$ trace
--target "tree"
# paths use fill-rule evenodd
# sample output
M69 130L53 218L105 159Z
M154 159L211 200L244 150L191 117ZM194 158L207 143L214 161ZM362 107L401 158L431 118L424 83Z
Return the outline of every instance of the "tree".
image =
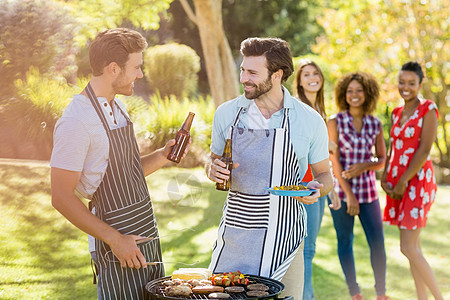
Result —
M294 56L307 54L311 52L310 48L316 37L324 30L316 23L316 15L320 11L323 0L302 0L298 1L286 0L273 1L269 0L223 0L222 9L223 26L236 64L239 59L240 42L248 37L261 36L272 36L282 38L289 42ZM203 62L205 61L197 26L186 17L186 13L180 1L173 1L168 11L169 22L173 33L173 39L180 43L188 45L197 51ZM204 63L199 74L200 89L204 94L209 92ZM251 11L251 18L248 17Z
M450 168L450 151L449 126L448 121L450 112L447 105L448 87L450 83L449 60L450 46L448 42L449 35L448 22L449 1L443 1L382 1L378 0L368 1L359 0L344 5L338 9L326 9L318 20L325 30L325 34L319 39L317 45L313 46L313 51L325 58L332 66L333 78L339 77L344 73L358 70L370 72L379 78L384 92L382 100L387 106L391 108L398 103L398 94L396 90L396 76L402 64L410 60L419 62L424 68L426 75L423 91L424 97L431 99L437 104L440 113L437 146L442 164ZM386 108L386 114L390 113Z
M239 94L239 90L237 72L229 44L223 28L222 15L222 0L194 0L195 13L187 0L180 0L183 7L190 20L197 25L200 35L210 89L212 97L216 106L227 100L235 97Z
M321 0L301 0L297 1L287 0L280 0L276 1L266 0L224 0L223 7L223 12L224 26L229 38L230 45L236 56L238 53L240 43L243 39L256 36L273 37L278 37L284 39L290 44L293 56L304 55L311 52L311 46L314 42L316 37L324 30L316 23L316 14L321 10Z

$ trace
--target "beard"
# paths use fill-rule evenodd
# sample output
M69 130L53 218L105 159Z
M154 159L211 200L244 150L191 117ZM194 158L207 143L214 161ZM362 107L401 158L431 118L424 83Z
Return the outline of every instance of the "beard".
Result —
M133 82L128 82L125 77L122 73L112 82L112 87L114 91L115 94L118 94L127 96L131 96L133 93L134 89Z
M253 91L244 91L245 97L250 100L258 98L271 90L273 86L271 79L270 75L268 78L258 85L254 84L251 85L255 88L254 89Z

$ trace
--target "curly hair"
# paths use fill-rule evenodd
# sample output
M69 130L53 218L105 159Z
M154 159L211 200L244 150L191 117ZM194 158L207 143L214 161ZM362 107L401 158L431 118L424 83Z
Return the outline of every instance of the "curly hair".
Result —
M362 107L365 114L370 114L375 110L377 101L379 97L380 89L377 81L374 76L364 72L357 72L353 73L347 74L340 78L336 84L335 89L335 98L336 104L341 112L349 109L349 105L346 100L347 89L351 81L355 80L363 86L365 100Z
M241 42L240 51L241 55L248 57L251 56L266 56L267 68L269 72L269 76L281 69L283 71L282 82L285 82L294 70L291 51L289 44L285 41L278 38L260 38L255 37L251 38L248 38Z
M297 70L294 79L292 88L296 97L306 104L314 108L321 114L324 119L326 118L325 106L324 101L324 76L319 66L315 62L308 59L301 59ZM311 66L315 67L318 72L320 77L322 80L322 85L317 93L316 98L316 107L313 107L311 102L308 99L305 94L304 89L301 85L301 76L303 69L307 66Z

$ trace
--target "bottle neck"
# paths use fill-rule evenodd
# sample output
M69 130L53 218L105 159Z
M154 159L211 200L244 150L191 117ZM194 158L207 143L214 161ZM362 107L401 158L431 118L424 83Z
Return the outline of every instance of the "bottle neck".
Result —
M231 143L231 139L227 139L226 142L224 149L223 155L221 155L225 158L230 158L231 160L232 152Z
M189 112L189 114L182 126L181 129L186 131L190 131L190 130L195 114L191 112Z

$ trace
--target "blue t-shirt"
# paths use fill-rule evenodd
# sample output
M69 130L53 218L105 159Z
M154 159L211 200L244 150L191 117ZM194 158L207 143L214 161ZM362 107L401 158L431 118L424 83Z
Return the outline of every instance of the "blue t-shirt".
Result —
M324 120L314 109L295 98L291 96L287 89L283 86L284 96L284 108L272 115L269 122L269 129L274 128L280 128L284 113L284 109L289 108L290 138L298 159L299 169L299 178L302 178L306 172L309 164L314 164L329 158L328 145L328 135L326 126ZM242 95L234 99L226 102L218 107L214 116L211 139L211 144L210 148L213 154L222 155L228 133L236 117L238 110L243 107L239 117L238 127L248 128L249 121L247 112L250 101Z

